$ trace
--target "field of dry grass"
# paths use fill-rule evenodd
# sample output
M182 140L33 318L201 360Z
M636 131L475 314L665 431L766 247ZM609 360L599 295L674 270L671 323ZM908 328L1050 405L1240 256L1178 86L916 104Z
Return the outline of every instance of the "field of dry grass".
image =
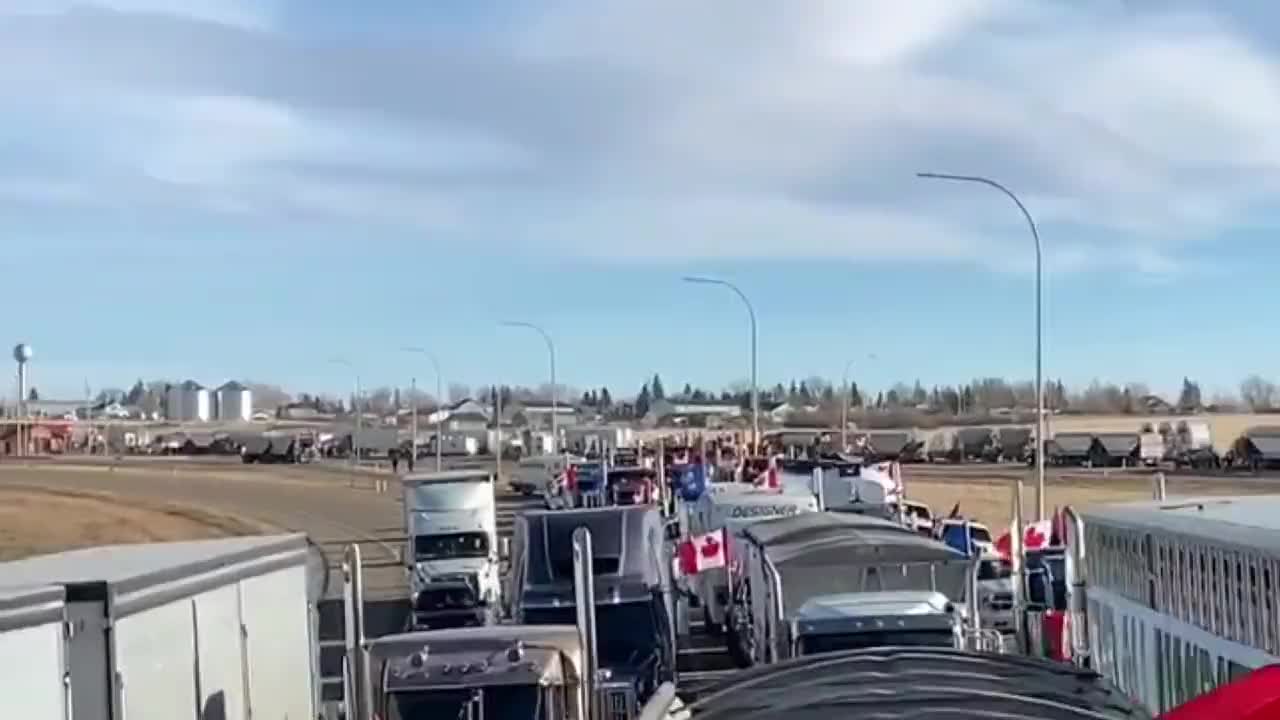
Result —
M960 503L962 514L986 523L996 532L1007 527L1012 513L1012 480L1006 476L967 475L963 477L944 478L933 475L912 478L908 468L905 479L908 497L927 503L935 513L946 514L956 503ZM1151 499L1150 479L1138 476L1113 475L1106 477L1100 475L1095 479L1076 476L1060 477L1049 476L1046 480L1046 508L1051 512L1054 507L1069 505L1079 508L1102 504ZM1167 483L1167 495L1184 497L1233 495L1280 494L1280 485L1217 478L1211 479L1186 479L1170 477ZM1033 482L1024 481L1023 500L1023 518L1032 518L1035 512L1035 488Z
M98 492L41 489L17 486L0 486L0 562L35 555L93 546L214 538L259 532L261 527L234 518L176 505L139 503L135 498L125 499Z

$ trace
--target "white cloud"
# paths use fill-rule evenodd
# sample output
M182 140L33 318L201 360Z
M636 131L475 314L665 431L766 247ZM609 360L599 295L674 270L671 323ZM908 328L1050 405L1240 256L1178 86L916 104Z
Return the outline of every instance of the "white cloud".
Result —
M636 259L830 257L959 262L1020 271L1029 238L1013 204L989 189L921 182L913 174L922 169L989 175L1017 189L1040 222L1052 268L1066 272L1100 252L1150 276L1178 274L1186 247L1211 240L1280 192L1280 81L1273 44L1247 33L1248 23L1161 4L1158 14L1127 13L1105 2L1029 3L1004 0L768 2L559 2L503 31L442 40L423 28L421 41L388 47L306 34L277 3L122 0L92 3L113 12L58 14L74 3L28 0L18 8L44 15L0 18L0 97L37 160L0 169L0 200L155 206L260 215L288 213L355 224L370 220L466 233L498 245L551 247L606 258ZM40 154L70 156L52 172Z

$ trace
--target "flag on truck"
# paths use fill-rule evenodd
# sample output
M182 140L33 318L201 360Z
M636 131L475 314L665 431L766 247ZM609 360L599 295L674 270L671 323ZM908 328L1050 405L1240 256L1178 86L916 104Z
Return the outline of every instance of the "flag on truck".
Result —
M689 576L707 570L726 567L726 560L725 533L723 529L708 533L690 537L678 546L677 556L679 560L679 568L682 575Z
M1025 551L1037 550L1049 546L1049 538L1053 531L1053 520L1049 519L1028 523L1024 528L1024 536L1023 547ZM1011 531L1007 531L995 540L995 550L1002 558L1009 559L1011 555Z
M767 468L755 478L754 485L774 490L780 489L780 480L777 459L776 455L769 458Z

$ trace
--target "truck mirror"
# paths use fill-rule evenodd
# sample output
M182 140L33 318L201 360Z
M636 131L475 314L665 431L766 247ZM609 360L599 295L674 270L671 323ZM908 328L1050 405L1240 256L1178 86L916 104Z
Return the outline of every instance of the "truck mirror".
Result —
M680 536L680 528L678 522L670 522L666 524L665 533L667 539L673 541L678 540Z
M511 554L510 537L499 537L498 552L500 561L505 562L510 562L511 558Z

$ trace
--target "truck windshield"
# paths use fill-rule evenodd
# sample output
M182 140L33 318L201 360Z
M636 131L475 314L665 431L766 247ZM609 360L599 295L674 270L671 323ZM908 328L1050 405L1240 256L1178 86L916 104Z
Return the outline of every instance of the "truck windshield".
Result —
M487 557L489 553L489 545L487 535L482 532L468 532L434 535L421 535L414 538L414 552L416 560L423 561L465 558Z
M952 647L954 643L954 634L949 630L930 629L922 630L876 631L842 634L823 634L802 636L800 643L802 655L811 655L820 653L888 646L909 646Z
M543 704L540 688L533 686L511 686L476 689L458 689L391 693L389 698L387 720L470 720L477 717L486 720L552 720L550 712ZM469 713L469 706L475 709Z

